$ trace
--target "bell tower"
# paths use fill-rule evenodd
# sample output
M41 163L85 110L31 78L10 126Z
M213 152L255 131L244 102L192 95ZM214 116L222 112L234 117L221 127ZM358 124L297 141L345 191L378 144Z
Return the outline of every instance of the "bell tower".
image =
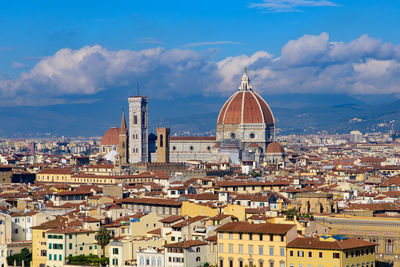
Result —
M119 145L118 149L119 155L119 164L122 166L124 166L128 164L128 132L125 119L125 115L123 111L122 115L121 124L119 130Z
M149 162L148 145L148 97L140 96L138 92L138 95L128 98L129 106L129 158L129 163L145 162Z
M169 161L169 145L170 128L157 128L157 162L166 163L170 162Z

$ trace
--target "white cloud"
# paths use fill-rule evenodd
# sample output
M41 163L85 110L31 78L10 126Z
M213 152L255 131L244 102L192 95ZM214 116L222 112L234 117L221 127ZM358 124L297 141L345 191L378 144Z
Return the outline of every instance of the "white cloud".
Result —
M249 7L253 8L257 8L269 12L299 12L305 7L312 7L333 6L337 6L336 2L325 0L265 0L261 3L249 3Z
M199 52L189 49L172 49L154 48L137 51L129 50L111 50L98 46L86 46L76 50L65 48L53 55L42 59L28 72L23 72L16 80L0 79L0 89L1 105L39 105L56 104L75 101L82 95L95 95L104 90L115 90L119 88L127 88L135 91L138 80L148 96L164 98L176 94L214 93L228 95L237 90L244 66L247 66L253 89L264 94L285 93L311 93L387 94L400 92L400 47L365 35L349 42L335 42L330 40L327 32L316 35L305 35L284 45L279 56L274 56L266 51L258 51L251 55L231 56L217 62L213 61L212 52L207 50Z

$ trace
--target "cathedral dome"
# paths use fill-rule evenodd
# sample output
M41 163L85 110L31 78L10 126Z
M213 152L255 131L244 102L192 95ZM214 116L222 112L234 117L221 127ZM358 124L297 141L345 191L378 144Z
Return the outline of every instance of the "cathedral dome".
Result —
M254 92L249 84L250 80L246 72L242 75L242 81L238 91L236 92L226 101L219 114L217 122L217 125L228 124L230 125L235 124L253 124L255 123L260 124L275 125L274 118L271 110L265 100L261 96Z
M101 141L101 145L107 146L118 145L119 143L119 128L115 127L111 127L104 135Z
M274 141L275 142L271 142L267 147L267 149L266 153L269 154L284 154L285 152L282 146L278 143Z

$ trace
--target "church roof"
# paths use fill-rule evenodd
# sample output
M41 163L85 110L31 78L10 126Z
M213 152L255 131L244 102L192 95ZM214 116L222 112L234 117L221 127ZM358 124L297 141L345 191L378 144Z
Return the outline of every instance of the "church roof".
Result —
M101 141L101 145L107 146L118 145L119 143L119 128L117 127L111 127L104 135Z
M274 124L274 117L271 110L266 102L262 97L252 90L250 83L250 79L245 71L242 78L241 85L238 91L233 94L226 102L222 108L220 112L218 117L217 124L236 124L257 123Z

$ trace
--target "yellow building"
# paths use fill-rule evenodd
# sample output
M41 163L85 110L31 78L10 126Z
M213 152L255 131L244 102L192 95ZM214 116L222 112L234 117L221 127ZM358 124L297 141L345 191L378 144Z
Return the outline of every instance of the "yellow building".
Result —
M318 267L375 267L375 243L356 239L351 239L341 236L322 236L320 237L299 237L287 244L287 249L286 253L287 257L287 267L309 267L313 266Z
M365 216L339 215L322 216L314 215L314 217L318 223L330 228L329 234L334 235L342 235L351 238L360 239L376 243L376 253L377 261L396 267L400 267L400 218L395 217ZM375 204L379 206L384 204Z
M39 228L32 228L32 267L45 267L46 265L47 257L46 236L46 229L41 228L37 227Z
M36 181L40 182L57 183L69 183L73 172L71 168L59 168L57 169L45 169L36 174Z
M59 217L57 219L48 221L38 226L32 227L32 262L31 267L45 267L47 262L47 238L46 233L48 230L62 227L65 223L66 219Z
M66 259L68 256L89 255L98 255L98 247L97 242L95 239L96 231L82 229L72 228L61 228L56 229L51 229L46 232L47 244L47 266L60 267L64 266L66 263ZM99 247L99 251L101 250Z
M217 258L219 267L255 267L269 267L273 266L278 267L286 267L286 244L295 239L298 235L295 225L262 223L260 224L253 224L246 222L231 222L222 226L217 229L217 245L218 249Z

